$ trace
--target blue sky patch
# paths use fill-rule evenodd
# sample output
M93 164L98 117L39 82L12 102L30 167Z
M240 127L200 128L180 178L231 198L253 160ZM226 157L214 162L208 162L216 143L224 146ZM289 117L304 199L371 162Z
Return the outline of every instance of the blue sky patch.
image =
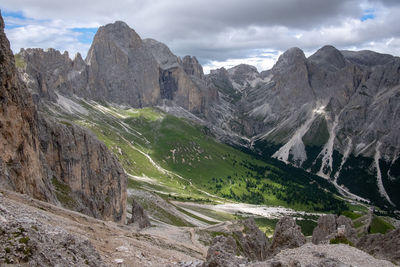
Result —
M370 19L374 19L376 17L375 13L373 9L366 9L368 10L364 10L364 14L363 15L360 19L361 21L365 21Z
M79 33L78 38L79 42L86 44L91 44L93 40L94 36L97 31L98 28L72 28L71 30L74 32Z

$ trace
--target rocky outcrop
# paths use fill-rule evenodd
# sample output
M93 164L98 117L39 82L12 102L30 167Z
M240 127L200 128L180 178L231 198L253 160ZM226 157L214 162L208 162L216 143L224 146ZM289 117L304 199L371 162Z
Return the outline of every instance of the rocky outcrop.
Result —
M268 255L269 242L264 233L259 229L255 223L254 218L250 218L245 220L237 221L232 224L220 229L218 228L213 230L219 230L225 233L221 236L217 236L212 242L207 254L207 260L204 266L230 266L229 262L236 265L231 266L240 266L238 264L250 261L261 261L266 259Z
M71 209L85 213L97 218L125 222L126 208L126 177L121 167L114 156L109 152L104 144L99 141L90 133L77 126L61 124L47 118L42 114L38 114L33 103L32 98L24 84L18 78L13 55L10 49L9 43L4 33L4 22L0 18L0 43L1 47L0 56L0 100L1 104L0 115L0 183L3 188L27 194L35 198L62 205ZM54 62L64 62L59 65L68 62L67 55L61 56L54 51L50 51L48 55ZM51 97L46 84L40 83L39 93ZM50 80L52 76L45 76L44 81ZM52 77L58 80L63 76Z
M322 216L318 219L318 225L314 229L312 237L312 242L315 244L322 244L320 243L329 244L330 240L338 236L344 236L348 240L354 244L357 242L357 236L356 231L353 226L353 223L351 219L342 215L338 217L337 215L330 214Z
M132 215L128 222L128 224L136 224L141 229L151 226L151 224L146 212L145 212L143 208L139 203L134 200L133 199L132 208Z
M208 267L229 266L238 267L248 262L249 261L245 258L236 255L239 253L239 249L234 238L230 236L227 237L223 236L216 236L213 241L213 245L208 249L207 254L206 260L203 265L203 267Z
M68 52L65 51L62 55L60 51L50 48L45 51L39 48L30 48L26 49L21 49L17 56L25 63L19 70L21 77L33 95L35 102L41 99L52 101L57 101L56 91L66 95L81 95L77 88L86 88L87 82L87 73L88 69L80 54L76 54L74 60L70 59Z
M383 259L388 260L397 264L400 264L400 229L396 229L384 234L373 234L362 236L356 246L360 249L370 254L379 259Z
M298 226L293 218L289 217L284 217L280 219L276 225L271 245L269 248L269 253L273 255L284 249L287 249L299 247L305 244L306 240L303 234L302 234L300 226Z

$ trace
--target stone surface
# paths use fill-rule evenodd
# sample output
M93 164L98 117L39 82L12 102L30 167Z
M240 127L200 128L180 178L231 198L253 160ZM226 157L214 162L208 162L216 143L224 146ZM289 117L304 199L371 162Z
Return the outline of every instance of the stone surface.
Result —
M400 230L399 228L389 232L385 234L376 234L366 235L360 238L360 239L356 246L360 249L370 254L379 259L383 259L391 261L397 264L400 264Z
M246 258L236 256L238 252L239 248L238 248L235 240L230 236L227 237L223 236L218 236L214 238L213 243L210 247L207 253L206 261L204 262L203 267L210 267L227 266L238 267L242 264L248 263Z
M306 240L303 234L302 234L300 226L298 226L293 218L289 217L284 217L279 220L275 227L275 229L271 245L269 248L269 253L273 255L284 249L294 248L299 247L305 244Z
M318 219L318 225L314 229L312 237L312 242L315 244L325 243L329 243L331 239L335 238L339 235L343 235L348 240L354 244L356 244L357 240L357 236L356 231L353 226L353 223L351 219L342 215L338 217L337 215L330 214L322 216Z
M80 266L107 266L103 261L99 254L88 239L71 234L61 227L52 225L46 222L46 216L36 216L32 212L28 212L17 205L11 205L1 197L0 200L0 216L5 219L0 225L0 265L9 264L27 266L69 266L73 265Z
M367 267L384 266L390 267L395 265L388 261L375 259L374 257L362 251L350 246L341 244L337 245L315 245L308 243L298 248L288 249L282 251L271 259L263 262L252 263L248 265L253 267L292 266L323 267L341 267L360 266Z
M24 84L19 80L15 65L15 60L4 32L4 22L0 18L0 43L1 47L0 56L0 137L0 184L2 188L14 190L18 192L27 194L35 198L58 204L103 219L125 222L126 210L126 177L123 170L113 155L109 152L104 144L96 139L92 134L77 126L57 123L37 111L33 103L32 98ZM53 62L63 66L65 62L69 62L68 55L61 55L51 49L47 55ZM39 83L38 93L52 98L45 83ZM62 76L50 76L40 78L45 80L52 79L61 79Z
M213 239L212 244L207 253L207 259L204 266L230 266L229 263L235 264L231 266L238 266L249 261L261 261L266 259L268 255L269 242L265 235L256 225L253 217L248 219L234 222L230 225L222 226L222 228L217 230L224 232L224 234Z
M137 201L133 200L132 207L132 216L128 222L130 224L137 224L141 230L142 229L151 226L150 220L149 219L146 213L142 207Z

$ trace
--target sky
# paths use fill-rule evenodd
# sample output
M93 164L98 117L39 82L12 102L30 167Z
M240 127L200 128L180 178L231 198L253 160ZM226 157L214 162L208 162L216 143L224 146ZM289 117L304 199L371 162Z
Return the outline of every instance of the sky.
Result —
M6 26L6 33L10 41L14 54L22 48L36 47L43 48L54 48L62 51L68 51L72 59L78 51L85 57L98 27L119 20L124 21L143 38L153 38L166 44L174 54L180 56L195 55L203 66L206 73L211 69L223 67L227 68L243 63L256 66L259 71L270 69L282 53L291 47L299 47L309 56L324 45L331 44L339 49L358 50L367 49L400 56L400 0L229 0L84 0L59 1L55 0L1 0L0 7Z

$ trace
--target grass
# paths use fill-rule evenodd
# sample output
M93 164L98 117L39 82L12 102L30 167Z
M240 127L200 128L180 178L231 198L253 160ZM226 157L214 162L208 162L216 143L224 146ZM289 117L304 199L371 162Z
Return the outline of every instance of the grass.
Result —
M76 202L72 195L71 194L72 192L70 187L66 184L60 181L55 177L52 178L52 183L55 189L56 196L58 200L64 207L69 208L73 208L76 206Z
M373 218L369 232L371 234L379 233L384 234L393 229L395 229L395 227L391 224L382 218L383 217L374 216L374 218Z
M340 214L343 215L353 220L354 220L363 216L363 214L362 213L358 213L350 211L345 211Z
M354 244L345 237L343 236L339 237L337 237L333 239L330 240L330 244L346 244L350 246L354 246Z
M26 64L20 54L16 54L14 55L16 67L19 68L23 68L27 65Z

